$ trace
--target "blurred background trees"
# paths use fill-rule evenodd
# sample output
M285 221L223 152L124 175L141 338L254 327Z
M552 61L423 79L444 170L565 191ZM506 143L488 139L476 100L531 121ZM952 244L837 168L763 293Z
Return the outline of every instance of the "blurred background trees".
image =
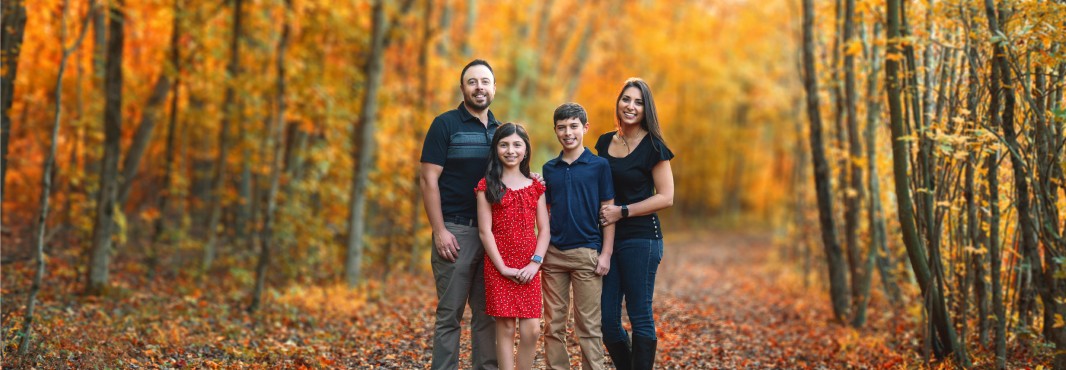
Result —
M10 272L36 270L37 230L48 264L44 288L104 294L133 282L165 279L192 286L239 286L251 294L291 284L361 284L402 271L426 273L431 243L416 179L423 134L434 116L459 104L458 73L471 58L486 58L495 68L498 92L491 110L503 121L524 123L533 137L534 170L559 151L549 121L556 105L572 100L588 108L592 127L585 144L613 128L615 98L622 82L633 75L646 79L653 89L668 145L675 153L676 203L664 216L671 227L757 227L776 234L781 260L803 270L813 284L834 288L831 301L838 321L862 327L870 300L888 300L901 307L925 307L931 323L929 353L942 356L980 345L1002 349L1006 341L1066 344L1063 266L1066 189L1063 155L1066 9L1057 1L840 1L804 4L799 1L580 1L362 0L341 4L315 0L135 1L4 1L3 28L3 139L2 236L6 299L29 290L30 276ZM41 209L42 190L50 187L51 212ZM74 43L83 23L89 26L83 43ZM800 15L811 16L807 32ZM46 164L54 146L54 168Z

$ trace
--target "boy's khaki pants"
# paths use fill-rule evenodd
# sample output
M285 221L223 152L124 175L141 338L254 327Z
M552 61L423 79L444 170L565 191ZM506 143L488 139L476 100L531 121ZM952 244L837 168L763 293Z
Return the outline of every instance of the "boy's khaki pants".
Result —
M550 245L541 268L545 327L545 353L547 369L570 369L570 363L566 345L566 328L570 309L571 287L573 287L573 296L575 319L575 329L582 355L582 369L604 369L604 352L602 343L601 320L601 307L602 277L595 273L599 252L590 248L577 248L566 250L560 250Z

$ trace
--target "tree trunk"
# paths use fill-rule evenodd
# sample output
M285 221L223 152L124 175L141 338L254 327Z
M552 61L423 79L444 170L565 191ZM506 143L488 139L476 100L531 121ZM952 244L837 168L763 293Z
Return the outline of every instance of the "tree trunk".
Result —
M869 270L866 266L858 238L862 201L864 197L863 171L860 161L863 155L857 116L857 92L855 70L855 54L850 52L844 54L844 102L846 118L845 123L847 127L850 174L850 184L845 194L845 239L847 244L851 279L852 309L852 327L861 328L865 323L869 289ZM855 0L845 0L843 44L848 46L855 34ZM870 261L869 255L865 260Z
M980 252L982 240L976 193L976 169L977 157L972 157L967 160L966 167L965 192L966 204L966 218L967 222L964 246L969 247L975 251L964 254L970 258L969 266L972 272L973 294L978 313L977 322L980 343L984 344L988 342L987 319L988 313L987 286L985 280L985 269L988 253ZM961 301L966 302L966 291L961 291L960 296ZM965 318L962 322L966 322Z
M242 25L242 8L243 0L233 0L233 16L230 45L230 59L227 68L228 78L225 84L225 94L223 106L223 117L220 130L218 147L219 151L215 166L215 172L210 187L211 194L209 204L211 210L208 218L206 231L208 239L204 246L204 250L201 268L202 272L207 272L213 263L217 253L218 233L217 229L221 218L224 188L226 177L226 166L229 147L229 131L233 120L241 115L237 108L235 87L240 71L239 63L240 59L240 40Z
M1031 284L1024 284L1019 293L1019 305L1018 310L1020 322L1025 323L1031 311L1035 310L1036 300L1035 295L1041 284L1040 278L1043 274L1038 248L1037 231L1033 222L1028 179L1030 173L1017 140L1018 134L1014 125L1015 96L1010 67L1003 44L1004 39L993 44L993 59L992 64L994 79L990 86L1002 95L1003 107L999 120L1003 133L1003 138L1013 170L1013 178L1016 196L1015 205L1020 226L1021 246L1021 253L1029 267L1028 274L1032 277ZM994 35L1002 33L993 0L985 0L986 16L989 22L989 30ZM1004 17L1004 9L1000 9L999 17Z
M433 37L433 30L430 24L433 1L425 1L423 11L422 33L418 64L419 78L418 86L419 96L419 112L415 115L420 120L414 124L413 139L417 142L424 137L423 123L429 121L430 102L434 100L429 88L429 58L431 41ZM421 213L422 196L421 189L418 185L421 177L420 166L416 166L412 180L414 184L410 200L411 204L411 229L410 234L412 238L408 268L408 273L415 274L421 265L422 246L417 234L422 227L421 222L422 218ZM419 154L418 149L414 149L411 155L415 159Z
M527 117L530 110L524 103L531 100L531 98L538 95L542 81L540 71L543 67L538 56L534 50L544 50L548 48L548 33L551 23L551 12L553 0L532 2L529 6L532 14L538 5L540 13L536 17L536 32L531 42L526 42L528 38L529 22L522 25L517 37L525 44L521 50L515 53L515 70L515 87L512 91L515 97L511 111L522 117ZM533 109L537 108L535 103Z
M350 213L346 256L345 261L345 280L348 285L354 287L360 280L362 257L364 245L363 240L365 228L366 192L369 174L373 170L372 165L375 142L374 136L378 104L377 95L382 80L385 36L385 26L384 5L382 0L374 0L372 7L372 29L370 54L365 65L366 86L361 111L360 124L356 128L360 135L354 135L361 140L354 143L353 160L358 164L354 171L353 182L349 209Z
M1066 306L1059 301L1061 293L1066 289L1066 283L1056 277L1061 275L1066 265L1051 256L1062 256L1066 249L1066 242L1059 230L1060 210L1057 186L1054 181L1061 181L1062 151L1058 144L1055 123L1050 122L1045 113L1052 104L1046 97L1052 94L1053 80L1048 81L1044 66L1033 67L1033 78L1032 87L1025 92L1033 112L1030 116L1034 130L1036 147L1033 183L1036 221L1034 225L1040 242L1044 245L1046 267L1044 271L1041 294L1044 307L1044 317L1043 332L1045 339L1053 343L1056 348L1066 348L1066 327L1056 327L1056 317L1066 317ZM1066 352L1057 350L1053 362L1054 368L1066 368ZM1037 52L1046 53L1041 45L1036 45Z
M463 56L468 59L473 55L473 50L471 44L476 41L480 41L474 39L477 35L474 31L477 22L478 10L478 0L467 0L466 8L467 12L467 16L465 20L463 35L467 35L462 39L461 49Z
M441 1L440 3L442 8L439 23L440 36L437 44L437 55L446 58L450 55L449 47L452 43L450 41L450 30L453 17L452 15L453 10L448 1Z
M569 80L564 101L572 101L581 80L581 76L584 68L587 65L588 55L590 49L587 45L593 34L594 28L594 19L584 22L584 29L576 49L576 55L572 62L569 74Z
M865 25L858 29L863 33L863 41L868 47L869 68L867 76L867 111L865 133L868 180L870 189L868 221L870 226L871 243L867 252L867 259L865 263L863 279L860 285L862 294L858 297L868 300L873 273L873 263L877 263L882 282L883 288L890 302L894 305L899 304L902 300L901 293L892 270L892 254L888 251L886 238L887 234L883 208L881 201L881 191L879 178L877 172L876 128L880 126L881 104L878 98L877 79L883 61L878 47L865 37ZM874 24L873 37L875 40L881 33L881 23Z
M124 5L122 0L117 0L111 5L108 29L107 56L105 79L105 88L106 100L104 116L105 135L103 165L101 166L96 215L94 224L87 293L93 295L105 294L108 285L111 248L115 212L119 209L116 203L118 168L122 123L122 62L124 47Z
M158 77L152 92L142 112L141 122L138 127L123 162L117 204L121 207L125 207L135 177L138 171L140 163L151 139L154 128L158 120L162 106L166 102L166 98L171 87L171 77L165 69Z
M803 55L804 83L807 95L807 109L810 122L810 139L820 223L822 230L822 238L828 265L830 281L830 293L833 305L835 319L841 323L846 322L848 317L847 284L843 253L837 239L837 234L833 218L832 200L829 165L824 150L822 138L822 126L819 110L817 79L814 62L813 28L814 16L812 0L803 0Z
M2 26L0 34L3 59L2 64L2 75L0 75L0 203L3 199L5 182L6 184L7 161L11 125L10 110L13 103L14 83L17 76L18 62L24 36L27 17L23 0L8 0L3 3Z
M252 158L251 151L252 147L248 132L247 123L242 119L237 120L238 131L238 135L237 143L241 150L241 170L238 182L238 198L235 207L235 219L233 223L234 238L239 244L243 244L247 236L247 228L249 223L254 223L255 215L254 207L258 199L255 195L256 191L252 189L254 188L255 176L252 172ZM238 112L243 108L238 107ZM264 126L269 125L265 121ZM255 245L254 241L250 244Z
M164 172L161 182L162 192L156 196L156 206L159 216L154 220L151 241L147 249L146 265L148 278L152 279L155 275L158 264L158 246L163 240L166 230L168 214L167 209L169 199L171 195L171 180L173 172L175 152L174 144L175 134L179 113L178 108L181 78L180 52L177 45L182 30L181 26L183 21L181 15L182 0L174 0L173 16L174 28L171 36L170 67L174 74L174 81L170 98L170 115L165 138L165 157Z
M259 239L261 248L256 271L256 281L250 305L247 311L254 311L258 309L265 284L265 278L269 264L273 242L273 227L277 205L277 197L282 169L282 150L285 146L283 142L283 126L286 110L285 55L289 41L290 29L288 17L292 7L292 0L286 0L281 35L278 42L276 60L276 70L277 74L275 103L276 111L267 146L273 147L269 190L267 194L267 206L263 217L264 221Z
M93 14L93 26L94 37L92 62L94 79L99 80L103 79L106 71L107 43L107 22L108 6L103 6L96 9Z
M79 48L84 38L95 2L90 4L90 15L86 16L82 23L80 33L74 45L69 48L66 47L66 36L65 17L69 7L68 1L63 1L61 13L63 19L61 23L60 42L64 48L59 65L54 91L55 101L53 125L50 138L49 151L43 166L39 216L37 220L35 239L35 252L36 267L27 300L27 307L24 319L22 337L18 350L19 356L24 356L28 351L31 338L33 321L37 295L41 287L45 271L44 247L48 216L50 208L50 200L57 148L58 136L61 124L62 110L62 97L63 77L65 72L67 59Z
M900 63L902 52L900 43L901 29L901 7L900 0L888 0L887 7L888 37L889 41L886 59L886 80L892 137L893 167L899 219L904 242L916 277L923 294L928 302L927 308L930 312L931 322L936 328L930 334L938 344L935 348L938 358L954 351L958 363L969 368L970 361L957 339L940 291L930 271L924 248L913 214L912 198L909 187L910 182L908 169L909 149L905 140L903 108L901 98L902 84L899 77Z
M843 215L833 214L835 223L843 222L845 226L843 243L841 247L846 259L844 267L848 278L844 282L847 291L844 298L847 302L849 310L846 316L849 317L855 312L851 312L851 290L854 286L851 275L854 271L851 265L857 263L858 257L852 253L854 244L849 238L848 233L853 231L852 226L849 222L851 203L848 199L848 192L850 185L850 180L848 174L850 169L848 153L848 128L845 123L846 109L846 100L844 96L841 56L845 45L844 36L845 12L843 0L834 0L834 11L835 17L834 28L835 32L831 52L831 63L830 70L831 80L828 84L830 100L833 105L832 116L834 124L832 132L836 140L831 142L830 147L837 149L836 155L837 171L837 183L841 190L839 194L840 198L833 199L843 205Z
M993 313L996 318L993 324L995 328L995 347L996 369L1006 369L1006 316L1003 295L1003 289L1001 281L1002 258L1000 250L999 220L1000 216L998 171L999 163L999 153L998 151L986 157L988 199L990 212L989 219L989 231L988 244L991 263L990 270L992 290L991 292ZM994 121L997 114L999 94L996 90L990 94L989 116Z
M974 295L978 310L978 320L979 342L983 345L988 344L989 314L988 287L985 281L986 267L991 258L998 258L998 254L992 254L990 248L986 248L986 253L973 253L972 258L972 265L974 284ZM984 232L980 227L980 219L978 215L978 198L976 182L976 168L980 163L980 152L972 151L966 163L966 177L967 229L969 244L976 249L988 244ZM968 37L966 58L967 62L969 88L967 94L967 108L970 112L969 121L969 126L975 130L979 128L977 113L978 109L978 86L980 86L978 68L976 64L978 56L977 48L972 38ZM996 229L991 229L990 233L996 233ZM966 22L971 22L968 14ZM987 176L994 176L990 172Z

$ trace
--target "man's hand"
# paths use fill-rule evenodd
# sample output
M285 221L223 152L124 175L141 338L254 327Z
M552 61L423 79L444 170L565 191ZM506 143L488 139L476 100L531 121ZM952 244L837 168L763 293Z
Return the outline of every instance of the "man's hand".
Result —
M611 261L611 254L600 254L598 258L598 262L595 269L595 273L601 276L607 275L610 269Z
M434 243L437 253L443 258L451 262L455 262L457 260L460 248L456 238L452 233L445 229L438 232L434 232Z
M534 172L530 172L530 176L533 180L538 182L542 184L542 185L546 185L546 182L540 173Z

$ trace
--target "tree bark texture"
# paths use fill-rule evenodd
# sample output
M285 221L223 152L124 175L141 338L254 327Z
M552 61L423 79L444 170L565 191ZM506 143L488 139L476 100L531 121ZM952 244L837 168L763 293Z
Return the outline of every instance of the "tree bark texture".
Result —
M0 42L3 74L0 78L0 203L3 199L4 187L8 167L7 160L11 125L10 110L13 103L14 83L17 76L19 55L20 55L27 17L24 0L9 0L4 2L3 7L2 23L0 33Z
M124 23L123 0L117 0L111 6L108 25L107 58L105 76L105 92L106 98L104 116L105 142L97 198L96 216L94 224L92 242L87 293L97 295L105 293L109 278L110 258L115 212L119 210L116 202L118 183L118 168L122 123L122 61L124 49Z
M39 215L36 221L36 232L34 236L34 255L36 263L33 278L27 300L27 307L24 318L22 338L18 348L19 355L25 355L29 349L32 336L32 328L36 304L36 298L42 285L45 272L45 265L44 250L47 221L50 209L50 200L54 170L56 161L58 142L62 113L62 96L63 78L66 68L66 63L73 52L78 49L86 33L91 15L87 15L84 20L78 37L73 46L66 48L66 30L64 21L62 28L60 41L64 48L60 61L54 91L55 103L48 155L43 165ZM64 1L61 14L65 15L69 7L68 1ZM90 13L95 5L94 0L90 7Z
M366 82L359 125L356 129L358 141L354 143L353 159L357 166L354 170L353 182L349 209L350 213L346 256L345 261L345 281L350 286L355 286L360 280L366 218L366 189L372 166L375 143L374 137L378 104L377 94L380 87L383 75L385 32L385 24L384 5L382 0L374 0L372 7L372 25L371 48L365 67Z
M209 203L210 211L207 222L207 242L205 243L201 269L205 272L210 269L216 256L219 234L217 229L221 218L224 188L226 177L226 166L230 143L229 133L232 122L240 116L236 101L236 84L240 70L239 64L240 58L240 41L242 26L242 8L243 0L233 0L233 16L230 45L230 59L227 67L228 75L223 106L224 111L219 134L218 155L215 166L215 172L210 185L211 199Z
M275 104L276 108L275 116L270 129L270 138L267 145L273 148L269 189L267 195L267 206L265 210L263 227L259 238L260 244L260 253L256 271L256 283L248 310L253 311L257 310L260 304L273 246L273 228L275 220L277 205L277 195L279 190L283 159L282 153L285 146L283 142L283 129L285 120L286 104L286 87L285 78L286 74L285 55L288 46L290 34L290 27L287 15L291 12L292 0L286 0L285 5L286 10L280 38L278 42L275 66L277 75Z
M889 40L886 58L886 81L892 138L893 168L899 220L903 237L915 276L926 300L930 318L935 330L930 333L936 344L934 348L936 355L941 357L954 352L960 364L968 367L970 362L958 342L940 290L933 279L922 240L914 217L908 166L910 155L909 145L905 139L903 106L901 96L903 86L900 76L900 61L903 51L900 44L902 9L900 0L887 0L887 9L888 35Z
M803 0L803 55L804 83L807 94L807 110L810 123L810 141L815 184L822 238L828 265L830 281L830 293L833 304L835 319L842 323L847 321L848 314L847 281L843 252L839 244L833 216L832 199L830 179L831 173L824 149L821 118L819 111L817 77L815 69L813 35L814 12L812 0Z

